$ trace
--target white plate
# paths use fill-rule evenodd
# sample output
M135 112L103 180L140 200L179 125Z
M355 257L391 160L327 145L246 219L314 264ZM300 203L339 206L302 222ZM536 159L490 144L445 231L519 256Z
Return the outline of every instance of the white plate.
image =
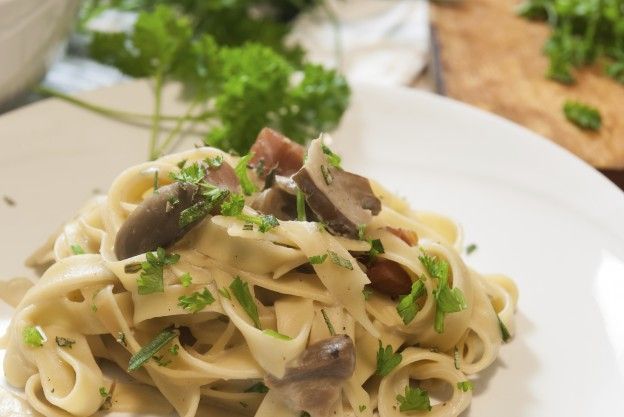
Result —
M513 277L520 287L517 337L504 347L496 364L482 374L476 386L474 401L467 415L482 417L624 416L624 364L624 195L601 175L575 157L530 132L501 119L450 100L408 90L357 85L352 106L335 138L335 148L342 153L347 167L375 178L405 196L417 208L438 210L459 220L464 226L467 243L476 242L479 248L467 261L483 272L503 272ZM0 201L0 274L8 277L25 272L21 261L87 198L95 187L105 189L120 170L145 158L147 131L107 120L51 99L0 118L0 193L12 197L18 204L12 208ZM89 94L90 100L147 112L150 108L149 92L145 84L133 83ZM166 111L176 113L176 104L170 99ZM3 309L1 318L8 319L9 309Z

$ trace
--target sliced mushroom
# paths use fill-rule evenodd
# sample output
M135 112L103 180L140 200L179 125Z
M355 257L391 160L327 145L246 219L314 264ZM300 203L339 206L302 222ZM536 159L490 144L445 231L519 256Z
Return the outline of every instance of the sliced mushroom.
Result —
M131 213L118 231L115 242L115 254L119 260L124 259L169 245L179 238L196 223L191 224L183 228L179 226L180 213L195 203L198 196L198 186L191 184L177 182L157 189L158 191L147 198Z
M296 182L290 177L283 176L279 175L276 175L274 181L275 186L288 193L294 196L296 195L298 188Z
M307 412L313 417L327 417L337 400L342 389L342 383L352 376L355 368L355 350L353 342L349 336L343 335L336 335L309 346L301 355L294 364L288 367L283 378L279 379L271 375L265 377L267 386L271 389L277 391L279 397L292 409L298 411L303 410Z
M368 276L374 289L389 296L398 296L410 293L412 281L408 273L396 262L381 258L377 258L367 271Z
M280 220L293 220L297 218L296 200L294 196L285 192L276 186L270 188L263 191L255 197L251 205L252 208L264 214L271 214Z
M373 193L368 179L333 166L329 162L322 148L322 143L320 139L316 139L310 144L307 160L303 167L292 177L305 196L307 203L314 213L335 233L357 239L359 225L368 224L374 215L378 214L381 209L381 202Z
M227 189L233 193L239 193L241 192L239 179L234 169L230 165L223 161L218 167L208 167L204 177L207 182L220 188Z
M250 164L258 169L258 176L263 179L273 168L277 168L277 175L289 176L298 171L303 164L305 150L301 145L294 142L280 133L265 127L259 134L250 151L254 155L250 162Z

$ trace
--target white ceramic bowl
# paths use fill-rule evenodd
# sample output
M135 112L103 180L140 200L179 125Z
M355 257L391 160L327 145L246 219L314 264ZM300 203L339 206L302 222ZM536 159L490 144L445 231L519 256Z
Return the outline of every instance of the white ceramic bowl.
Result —
M79 5L81 0L0 0L0 104L6 102L20 93L36 82L42 76L58 54L63 40L72 26Z

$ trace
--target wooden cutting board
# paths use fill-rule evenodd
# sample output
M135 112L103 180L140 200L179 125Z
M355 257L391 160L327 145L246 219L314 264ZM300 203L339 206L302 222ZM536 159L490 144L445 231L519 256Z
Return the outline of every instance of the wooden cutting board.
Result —
M624 86L604 75L600 67L577 71L577 83L573 86L566 86L544 78L548 65L548 59L542 53L542 48L549 34L549 27L544 23L528 21L515 15L514 8L520 0L465 0L453 5L433 4L432 9L432 21L437 31L440 50L440 56L447 95L501 115L527 127L555 141L595 166L602 168L624 169ZM580 129L568 122L563 115L562 106L567 99L579 100L599 108L602 115L602 127L599 132L589 132Z

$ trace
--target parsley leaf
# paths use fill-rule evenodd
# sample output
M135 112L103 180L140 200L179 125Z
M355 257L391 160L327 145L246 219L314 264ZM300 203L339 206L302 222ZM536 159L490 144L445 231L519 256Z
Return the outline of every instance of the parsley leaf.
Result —
M212 304L215 300L213 296L206 287L202 292L195 292L188 296L180 296L178 299L178 306L182 307L183 309L188 310L192 313L196 313L202 310L208 305Z
M297 189L296 197L297 219L299 221L305 221L307 220L306 216L305 203L306 205L305 198L305 197L302 191L298 188Z
M322 254L324 255L317 255L307 258L309 259L309 263L313 265L318 264L322 264L326 259L328 255L326 254Z
M341 267L349 270L353 270L354 268L350 260L342 257L337 254L337 253L332 251L328 251L327 254L328 254L331 261L335 264Z
M438 280L438 284L437 288L433 290L433 295L436 301L436 313L434 326L437 333L444 333L444 319L446 314L462 311L467 308L466 302L462 292L459 288L450 288L448 283L449 273L449 265L446 260L440 260L437 256L433 256L423 253L419 259L431 277Z
M432 409L427 391L423 390L419 388L413 388L408 385L405 388L405 395L397 395L396 398L399 404L399 409L401 412L418 411L429 411Z
M77 244L74 244L70 246L72 253L75 255L80 255L85 254L85 252L81 245Z
M254 183L250 179L248 175L248 166L249 162L253 156L253 154L249 154L242 157L237 164L235 168L235 172L240 182L243 191L245 195L250 195L254 193L257 189Z
M261 327L258 310L253 298L250 292L249 287L247 282L243 282L239 276L236 276L230 285L229 288L232 293L243 309L249 316L252 320L256 328L260 329Z
M396 308L398 314L406 325L410 323L414 318L419 310L419 307L417 303L418 298L419 298L426 293L426 289L422 280L413 282L410 293L401 297Z
M243 195L239 194L230 194L228 199L222 203L221 208L221 214L225 216L237 216L241 214L245 205L245 199Z
M457 385L458 389L464 392L470 391L473 389L473 385L471 381L465 380L467 381L458 382Z
M44 342L44 338L38 328L34 326L25 326L22 332L22 335L24 343L32 347L42 347Z
M564 103L563 110L565 115L568 120L582 129L593 130L595 131L600 129L602 121L600 112L595 108L586 104L574 101L568 100Z
M55 338L56 344L60 347L66 347L70 349L72 348L73 344L76 344L75 340L74 340L67 338L56 336Z
M190 275L191 274L187 272L180 276L180 281L182 286L184 287L188 287L191 285L192 281L192 276Z
M170 329L164 329L163 331L131 357L129 361L128 372L130 372L140 368L145 363L176 337L179 335L178 331Z
M466 248L466 254L469 255L476 251L478 247L475 243L470 243Z
M376 370L377 374L383 377L388 375L393 369L401 363L402 359L402 355L399 353L394 353L391 345L387 345L385 349L383 348L381 340L379 343L379 349L377 353L377 365Z
M323 152L326 156L328 161L331 165L335 167L340 168L341 161L341 157L333 152L329 147L324 144L321 144L321 145Z
M325 310L326 309L321 309L321 311L322 315L327 327L328 327L329 334L333 336L337 334L336 333L332 323L331 322Z
M244 213L239 215L238 214L238 218L247 222L258 226L261 233L265 233L275 227L279 226L279 222L275 216L271 215L257 215L257 216L245 214Z
M272 329L266 329L262 331L264 332L263 333L278 339L289 341L287 340L292 340L292 338L286 335L284 335Z
M179 255L173 254L167 255L164 249L159 247L154 255L153 251L146 254L146 261L141 264L142 271L140 276L137 280L138 286L138 294L143 295L160 292L164 292L163 273L163 267L177 263L179 259Z
M369 251L369 257L372 259L376 257L377 255L385 253L385 250L382 243L380 239L374 239L370 241L371 245L371 249Z
M174 172L170 173L170 178L176 181L181 182L194 184L198 184L204 179L205 175L205 171L199 162L195 162L187 166L183 166L178 172Z
M503 342L507 342L511 337L511 335L508 330L506 326L497 314L497 317L501 333L501 335Z

